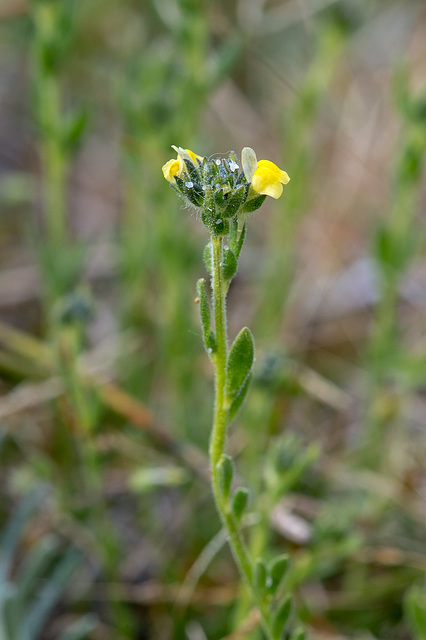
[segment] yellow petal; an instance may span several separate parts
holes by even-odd
[[[195,165],[196,167],[197,165],[197,160],[198,160],[202,161],[203,159],[204,158],[196,154],[192,151],[188,149],[185,149],[186,153],[188,154]]]
[[[277,199],[281,196],[283,189],[283,184],[287,184],[290,179],[287,173],[283,171],[275,164],[267,160],[262,160],[257,163],[257,168],[252,178],[251,185],[254,191],[261,195],[267,195],[273,198]]]
[[[162,167],[162,171],[164,176],[167,181],[173,184],[175,183],[175,176],[180,176],[183,170],[183,163],[180,158],[176,159],[171,159]]]

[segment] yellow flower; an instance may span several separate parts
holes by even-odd
[[[286,172],[279,169],[279,167],[272,162],[267,160],[260,160],[257,164],[257,168],[252,178],[251,185],[255,192],[261,195],[267,195],[277,200],[281,195],[283,190],[283,185],[289,184],[290,178]]]
[[[173,146],[177,153],[177,158],[169,160],[162,168],[163,175],[168,182],[175,185],[175,176],[181,177],[182,174],[185,170],[185,157],[193,162],[197,167],[197,158],[201,161],[204,159],[188,149],[183,149],[179,147]]]
[[[252,189],[259,195],[267,195],[276,199],[281,196],[283,189],[282,185],[286,185],[291,180],[285,171],[280,170],[278,166],[267,160],[261,160],[258,162],[254,150],[246,146],[242,152],[242,165],[246,178],[251,184]]]

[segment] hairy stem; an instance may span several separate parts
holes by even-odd
[[[253,565],[243,538],[231,510],[229,498],[224,498],[221,490],[218,469],[218,464],[225,451],[225,447],[227,424],[227,414],[224,406],[227,362],[228,352],[226,314],[226,306],[225,302],[227,289],[223,276],[222,260],[223,256],[223,237],[212,237],[213,259],[213,298],[217,348],[214,359],[215,369],[215,394],[214,417],[209,452],[213,494],[219,515],[228,537],[228,541],[234,558],[241,574],[262,616],[262,625],[268,638],[271,638],[268,605],[253,586]]]

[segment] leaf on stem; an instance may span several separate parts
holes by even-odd
[[[239,487],[235,492],[233,497],[232,504],[232,510],[233,514],[237,521],[240,520],[247,505],[249,498],[249,492],[247,488],[243,487]]]
[[[267,571],[265,563],[263,558],[258,558],[255,563],[253,578],[253,584],[256,590],[261,593],[265,591],[267,580]]]
[[[278,608],[273,618],[272,633],[273,640],[281,640],[284,629],[287,623],[291,613],[292,601],[289,595],[281,604]]]
[[[268,585],[268,591],[271,595],[275,594],[279,587],[283,579],[288,568],[289,562],[288,555],[284,554],[277,557],[270,562],[268,566],[268,573],[270,578],[270,582]]]
[[[223,498],[227,500],[229,497],[232,481],[234,473],[234,465],[233,461],[231,457],[223,453],[216,467],[218,476],[219,485]]]
[[[253,337],[249,329],[245,327],[240,332],[235,339],[228,356],[227,369],[226,386],[225,390],[226,394],[226,402],[228,409],[228,416],[229,422],[235,416],[245,397],[249,386],[254,358],[254,342]]]
[[[210,356],[216,349],[216,340],[214,332],[211,329],[211,314],[210,307],[205,288],[205,280],[202,278],[197,281],[197,294],[199,301],[200,318],[203,334],[203,338],[206,349]]]

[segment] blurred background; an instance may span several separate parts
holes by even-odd
[[[240,481],[252,490],[246,537],[253,556],[289,552],[292,562],[285,586],[295,593],[297,613],[315,640],[426,640],[426,343],[425,182],[426,122],[426,5],[418,0],[0,0],[0,640],[213,640],[263,637],[222,535],[209,490],[206,456],[212,415],[213,377],[203,347],[194,297],[197,278],[207,276],[202,257],[208,234],[194,213],[184,208],[162,176],[161,166],[173,156],[172,143],[208,157],[249,146],[290,173],[291,180],[279,201],[269,201],[251,217],[239,270],[231,286],[228,307],[231,338],[245,324],[253,330],[257,348],[254,384],[231,430],[229,447],[236,459]]]

